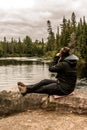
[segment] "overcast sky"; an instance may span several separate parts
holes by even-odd
[[[71,15],[74,10],[75,13],[77,18],[80,19],[78,18],[85,16],[87,19],[87,0],[0,0],[0,40],[4,38],[2,37],[6,36],[7,39],[9,39],[12,37],[16,38],[16,39],[20,37],[22,39],[27,35],[31,37],[33,40],[37,39],[41,40],[42,38],[46,39],[48,34],[47,33],[47,20],[50,20],[52,25],[53,30],[56,32],[57,25],[58,27],[62,21],[64,15],[67,18],[71,18]]]

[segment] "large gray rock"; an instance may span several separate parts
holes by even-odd
[[[10,91],[8,92],[4,90],[5,91],[0,92],[0,116],[5,116],[19,112],[21,112],[29,109],[33,109],[40,108],[41,102],[43,95],[33,94],[29,94],[25,96],[24,97],[20,95],[20,94],[16,92],[12,92]]]
[[[54,106],[55,109],[58,110],[68,111],[81,114],[87,114],[87,89],[77,89],[77,91],[76,89],[72,95],[65,96],[57,99],[51,98],[50,102],[47,104],[51,107],[52,106]]]
[[[75,90],[74,94],[70,96],[71,95],[63,97],[58,99],[53,99],[52,97],[50,101],[49,99],[48,102],[42,99],[48,95],[38,94],[28,94],[24,97],[22,97],[19,93],[15,92],[14,92],[8,91],[10,92],[5,91],[1,91],[0,94],[0,116],[5,116],[19,112],[20,112],[30,109],[43,108],[47,109],[45,108],[50,108],[50,110],[58,110],[62,109],[60,110],[70,111],[82,114],[87,114],[87,90],[79,89],[80,90]]]

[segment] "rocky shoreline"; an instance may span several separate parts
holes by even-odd
[[[29,109],[34,110],[38,108],[44,109],[44,108],[49,110],[53,110],[60,111],[58,110],[68,111],[73,113],[84,114],[86,115],[87,113],[87,89],[76,89],[74,92],[74,94],[63,97],[56,99],[52,98],[52,95],[49,100],[50,101],[44,100],[44,97],[47,97],[47,95],[39,94],[28,94],[24,97],[22,97],[18,92],[8,91],[10,92],[4,91],[6,90],[0,92],[0,117],[3,117],[17,113],[24,112],[22,111],[27,111]]]

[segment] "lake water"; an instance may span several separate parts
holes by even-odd
[[[11,58],[0,58],[0,90],[6,90],[14,88],[18,87],[17,86],[17,82],[21,81],[25,83],[26,84],[32,84],[37,82],[43,79],[48,78],[52,79],[55,77],[53,76],[52,78],[52,74],[48,71],[49,64],[48,66],[49,62],[49,61],[44,60],[40,58],[28,58],[24,57],[20,58],[16,57],[18,58],[13,58],[9,57]],[[84,84],[80,84],[79,83],[78,88],[83,86],[87,87],[87,82],[86,80],[82,79],[81,83],[82,83]]]
[[[0,58],[0,90],[2,90],[12,88],[17,86],[17,82],[20,81],[24,82],[26,84],[32,84],[37,82],[45,78],[50,78],[50,74],[48,70],[48,65],[45,61],[41,61],[41,59],[39,58]]]

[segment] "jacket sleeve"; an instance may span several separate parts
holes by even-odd
[[[55,56],[52,62],[49,67],[49,71],[52,72],[60,72],[63,68],[63,63],[61,62],[58,63],[59,57],[57,56]]]
[[[52,62],[51,61],[51,65],[56,65],[57,64],[60,57],[59,56],[55,56]]]

